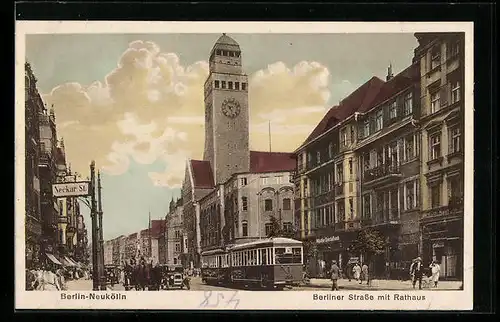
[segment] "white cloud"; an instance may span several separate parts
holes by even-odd
[[[109,174],[120,175],[127,171],[132,160],[141,164],[151,164],[159,159],[165,163],[165,172],[151,172],[149,176],[154,184],[162,186],[178,187],[182,180],[186,157],[200,158],[203,150],[204,125],[204,83],[208,74],[208,63],[202,60],[187,66],[183,64],[176,53],[163,53],[155,43],[140,40],[130,43],[128,48],[118,60],[116,68],[110,71],[103,81],[97,80],[87,86],[76,83],[62,84],[43,96],[48,105],[54,104],[59,133],[65,139],[68,158],[76,172],[87,173],[90,159],[95,159],[97,165]],[[317,62],[303,62],[290,67],[282,62],[272,64],[250,76],[249,93],[251,141],[253,149],[267,149],[268,120],[272,120],[273,144],[284,150],[294,150],[322,117],[329,94],[329,70]]]

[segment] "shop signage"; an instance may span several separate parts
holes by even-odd
[[[338,236],[332,236],[328,237],[320,238],[316,240],[317,244],[330,243],[328,242],[340,241],[340,237]]]
[[[433,244],[433,248],[439,248],[444,247],[444,242],[436,242]]]
[[[89,182],[73,182],[69,183],[57,183],[52,185],[52,192],[54,197],[60,197],[81,196],[85,196],[89,195]]]

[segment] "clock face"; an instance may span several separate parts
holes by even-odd
[[[241,108],[239,103],[236,99],[232,98],[225,99],[222,105],[222,111],[224,115],[230,118],[234,118],[238,116],[240,112]]]

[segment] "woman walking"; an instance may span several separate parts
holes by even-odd
[[[356,262],[353,268],[353,275],[354,279],[360,283],[361,285],[361,278],[360,280],[361,274],[361,268],[359,264],[357,263]]]
[[[432,280],[434,283],[434,287],[437,288],[440,275],[440,264],[435,261],[433,261],[430,266],[431,271],[432,275]]]

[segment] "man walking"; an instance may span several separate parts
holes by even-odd
[[[332,262],[331,270],[330,271],[332,283],[332,291],[337,290],[338,290],[338,280],[340,276],[340,269],[337,265],[337,263],[334,259]]]
[[[414,290],[415,288],[417,280],[419,283],[419,288],[421,291],[422,287],[423,267],[422,263],[422,259],[418,256],[413,262],[411,266],[410,267],[410,273],[412,277],[412,283]]]

